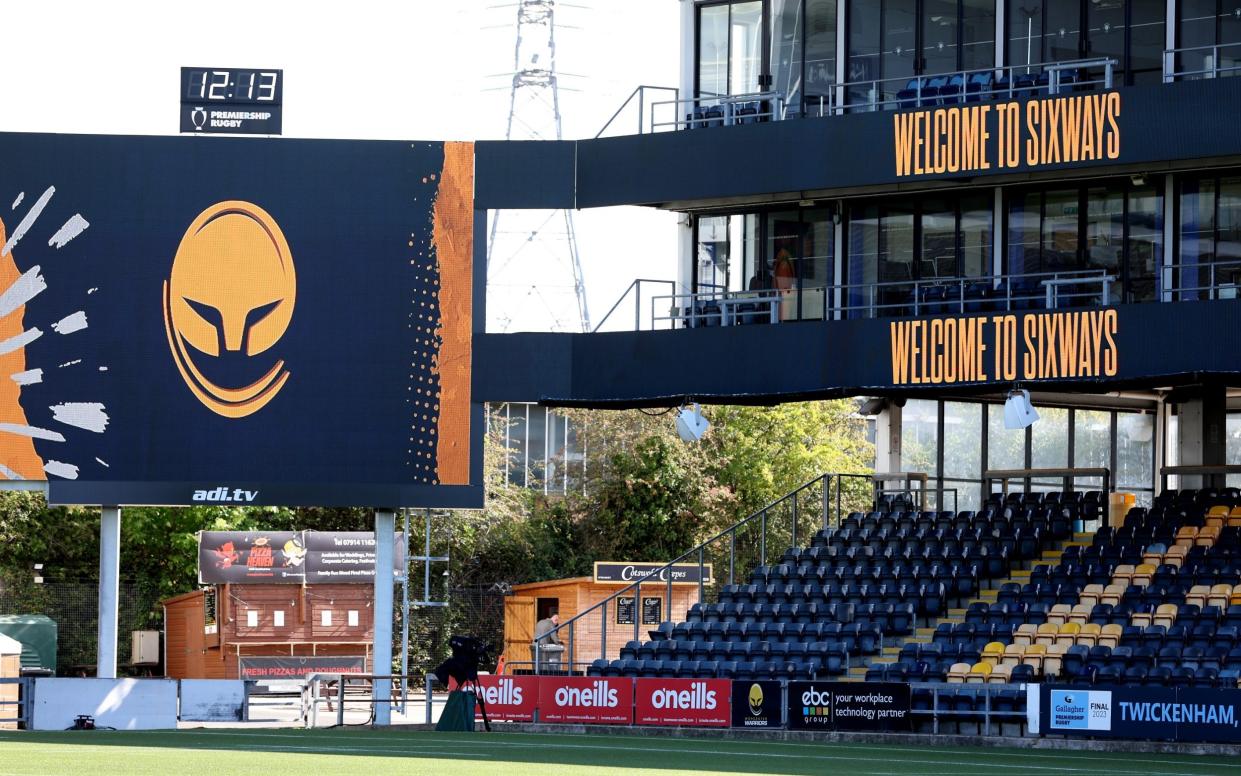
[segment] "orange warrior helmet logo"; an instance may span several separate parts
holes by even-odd
[[[260,378],[245,386],[219,385],[203,373],[203,357],[196,364],[194,351],[207,357],[220,357],[226,351],[253,358],[276,345],[288,328],[295,307],[296,277],[288,242],[272,217],[257,205],[242,201],[224,201],[207,208],[192,222],[180,242],[168,280],[164,282],[163,305],[167,335],[175,363],[190,390],[207,407],[223,417],[242,418],[259,410],[274,398],[290,377],[283,360],[278,359]]]

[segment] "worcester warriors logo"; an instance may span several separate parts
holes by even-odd
[[[755,716],[760,716],[763,711],[763,705],[764,697],[762,688],[758,683],[752,684],[748,694],[748,703],[751,714]]]
[[[256,412],[273,399],[290,377],[284,361],[254,358],[275,347],[288,328],[295,307],[296,279],[292,257],[286,239],[273,218],[257,205],[242,201],[224,201],[207,208],[191,223],[180,242],[163,295],[165,326],[174,361],[191,392],[207,407],[223,417],[240,418]]]

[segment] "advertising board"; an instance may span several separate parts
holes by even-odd
[[[763,681],[734,681],[732,689],[732,726],[751,728],[783,728],[783,713],[784,707],[781,683],[777,681],[765,680]]]
[[[816,730],[891,731],[911,729],[911,706],[909,685],[897,683],[790,682],[788,686],[787,723],[791,729]]]
[[[730,707],[731,681],[720,679],[695,679],[641,678],[636,680],[635,697],[635,723],[641,725],[666,725],[727,727],[731,722]]]
[[[496,721],[532,722],[538,699],[539,683],[539,676],[498,676],[485,674],[478,677],[478,697],[480,704],[484,703],[488,720]]]
[[[546,722],[599,724],[632,724],[634,717],[634,679],[610,677],[540,677],[538,698],[539,721]]]

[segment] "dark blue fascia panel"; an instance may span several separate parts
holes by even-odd
[[[996,393],[1012,386],[1001,381],[948,385],[893,385],[890,319],[791,323],[651,332],[588,334],[487,334],[477,337],[474,393],[482,401],[534,401],[563,406],[624,407],[665,407],[684,398],[756,404],[857,395],[924,395]],[[1210,378],[1241,386],[1241,302],[1220,301],[1118,305],[1118,372],[1112,377],[1020,381],[1033,389],[1090,392],[1187,384]],[[989,343],[988,359],[994,354],[994,343]]]
[[[575,165],[576,141],[480,141],[475,144],[476,157],[475,208],[480,210],[501,209],[562,209],[575,207]]]

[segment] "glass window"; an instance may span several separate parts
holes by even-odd
[[[763,3],[759,0],[731,4],[731,31],[729,81],[730,94],[747,94],[762,91],[760,86],[762,41],[762,13]]]
[[[1102,269],[1115,278],[1110,291],[1112,300],[1121,301],[1120,291],[1123,287],[1122,264],[1124,241],[1124,228],[1125,192],[1118,187],[1097,186],[1088,188],[1086,192],[1085,256],[1087,269]],[[1078,302],[1084,304],[1088,301],[1082,299]]]
[[[1024,429],[1006,429],[1004,423],[1004,404],[988,404],[988,440],[987,469],[1018,469],[1025,468],[1025,445],[1026,433]]]
[[[993,231],[993,215],[992,196],[988,192],[961,197],[960,211],[960,259],[961,275],[965,277],[989,276],[992,272]]]
[[[961,28],[962,32],[960,69],[967,70],[987,69],[995,64],[995,0],[961,0]]]
[[[1037,192],[1026,192],[1018,191],[1009,196],[1007,260],[1006,273],[1019,275],[1039,272],[1041,265],[1039,257],[1040,249],[1041,195]]]
[[[1044,26],[1043,51],[1044,61],[1058,62],[1078,59],[1081,55],[1080,28],[1082,0],[1044,0],[1044,11],[1046,18]]]
[[[802,94],[802,62],[803,58],[802,39],[803,33],[802,18],[802,0],[771,0],[771,30],[770,53],[773,90],[784,96],[785,105],[795,110],[800,108]]]
[[[1180,299],[1197,299],[1210,298],[1210,289],[1214,287],[1217,298],[1237,298],[1241,275],[1241,178],[1231,177],[1217,178],[1203,177],[1182,182],[1180,201],[1179,271],[1177,279]],[[1209,269],[1193,266],[1213,263],[1217,265]]]
[[[1230,465],[1241,464],[1241,414],[1229,413],[1226,418],[1226,463]],[[1225,484],[1229,487],[1241,487],[1241,475],[1227,475]]]
[[[1131,24],[1128,57],[1124,61],[1128,84],[1157,84],[1162,82],[1163,70],[1163,53],[1166,46],[1166,6],[1157,2],[1130,2]]]
[[[1074,412],[1074,449],[1073,466],[1081,468],[1109,468],[1111,464],[1111,412],[1103,410],[1087,410],[1079,409]]]
[[[1116,446],[1116,487],[1123,490],[1127,488],[1150,489],[1154,488],[1153,454],[1154,424],[1154,415],[1147,413],[1117,412]]]
[[[1044,213],[1041,238],[1041,272],[1051,272],[1075,269],[1077,264],[1078,226],[1080,211],[1078,190],[1053,190],[1044,193]]]
[[[881,0],[877,4],[882,4],[881,65],[881,77],[885,79],[906,79],[915,75],[916,61],[916,18],[917,0]]]
[[[698,96],[720,96],[728,94],[729,5],[702,6],[698,10],[698,63],[697,82]]]
[[[1009,0],[1006,15],[1008,27],[1008,43],[1006,51],[1008,65],[1023,65],[1037,64],[1044,61],[1042,50],[1043,12],[1042,3],[1037,0]]]
[[[1127,301],[1136,302],[1153,301],[1158,298],[1161,273],[1157,272],[1163,261],[1163,203],[1161,189],[1151,184],[1132,188],[1128,196],[1128,233],[1126,239],[1126,269]]]
[[[817,113],[833,99],[831,88],[836,83],[836,36],[837,0],[806,0],[805,74],[806,110]]]
[[[527,462],[528,466],[528,471],[526,483],[528,487],[542,487],[546,475],[548,443],[547,437],[548,429],[548,417],[547,408],[536,405],[529,405],[527,446],[528,454]]]
[[[868,0],[864,2],[852,1],[849,6],[846,81],[852,83],[877,80],[881,78],[880,67],[881,36],[880,21],[882,14],[882,3]],[[850,88],[847,98],[850,104],[865,103],[870,97],[870,89],[865,84]]]
[[[983,431],[982,424],[982,406],[976,403],[944,402],[944,434],[943,473],[946,478],[982,480],[981,443]]]
[[[959,69],[958,42],[958,0],[922,0],[921,22],[922,26],[922,73],[929,74],[951,72]]]
[[[508,448],[510,452],[508,471],[508,479],[511,484],[522,487],[527,485],[526,453],[527,449],[527,413],[530,405],[520,404],[509,404],[508,408],[509,412],[508,437]]]
[[[905,472],[923,472],[932,477],[938,476],[937,456],[938,434],[938,402],[931,400],[908,400],[902,411],[901,444],[901,470]]]
[[[956,215],[954,206],[940,198],[924,199],[921,221],[921,246],[918,273],[919,279],[957,278],[956,224]]]
[[[1068,464],[1068,410],[1054,407],[1037,408],[1041,419],[1032,425],[1031,444],[1031,459],[1033,468],[1065,468]],[[1050,484],[1058,484],[1057,481]]]
[[[696,293],[722,292],[730,290],[730,277],[731,257],[729,227],[731,218],[727,216],[714,216],[697,218],[697,260]]]

